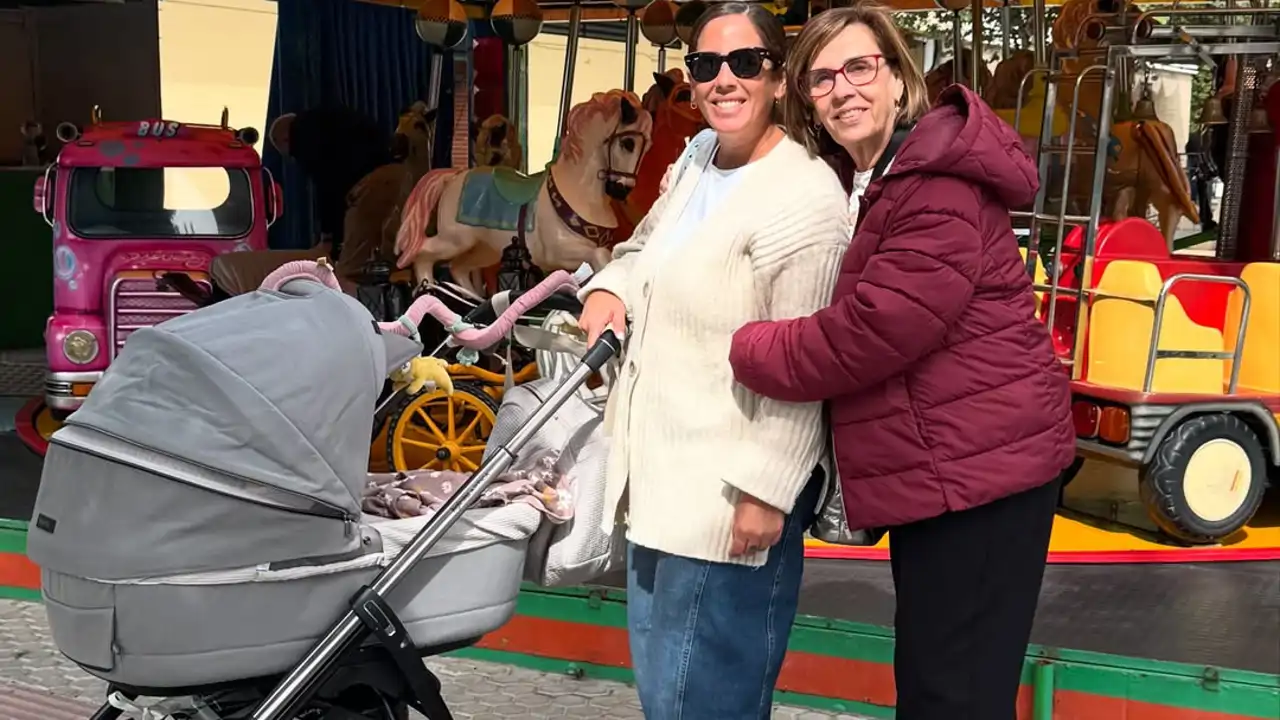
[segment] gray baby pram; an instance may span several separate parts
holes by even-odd
[[[300,717],[330,720],[401,720],[412,706],[432,720],[451,720],[438,683],[420,659],[469,645],[508,621],[514,611],[528,544],[542,515],[525,504],[468,510],[493,480],[510,467],[530,438],[620,348],[616,336],[607,332],[519,430],[487,456],[480,469],[431,516],[385,521],[360,514],[360,498],[367,477],[369,422],[388,373],[423,351],[420,344],[378,326],[359,302],[313,281],[295,278],[273,290],[250,292],[134,334],[94,392],[50,442],[28,542],[28,554],[42,568],[42,588],[54,640],[63,654],[110,684],[111,699],[92,720],[116,720],[123,704],[141,697],[184,699],[167,717],[197,720],[289,720]]]

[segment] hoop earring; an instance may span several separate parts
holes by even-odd
[[[696,101],[691,100],[689,104],[691,109],[695,109],[694,110],[698,109],[698,105],[697,105]]]

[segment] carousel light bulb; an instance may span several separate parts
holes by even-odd
[[[507,45],[520,46],[530,43],[539,33],[543,22],[543,14],[535,0],[498,0],[491,11],[490,22],[494,31]]]
[[[690,0],[679,7],[675,15],[675,23],[677,36],[687,45],[691,44],[692,31],[701,15],[709,9],[709,5],[701,0]]]
[[[671,0],[654,0],[640,13],[641,31],[646,39],[658,46],[667,46],[673,43],[677,38],[676,27],[676,4]]]
[[[467,36],[467,19],[466,12],[456,0],[427,0],[419,6],[415,26],[418,36],[426,43],[444,49],[453,49],[460,45]]]

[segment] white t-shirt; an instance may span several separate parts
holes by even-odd
[[[850,218],[851,226],[856,226],[860,208],[859,200],[868,188],[872,178],[873,170],[868,170],[863,172],[856,172],[853,179],[851,195],[850,196]],[[885,173],[887,174],[893,163],[892,159],[885,165]]]
[[[872,171],[868,171],[855,173],[852,184],[852,188],[849,207],[851,224],[856,225],[858,218],[860,206],[860,199],[868,187],[871,181]]]
[[[673,252],[689,240],[703,220],[715,212],[716,208],[739,183],[743,175],[741,167],[727,170],[718,168],[712,162],[704,169],[693,191],[678,220],[662,240],[667,253]]]

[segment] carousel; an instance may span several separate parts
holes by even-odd
[[[1280,559],[1280,497],[1267,489],[1280,479],[1280,95],[1280,8],[1244,5],[1220,8],[1136,4],[1127,0],[937,0],[897,0],[902,11],[941,13],[951,24],[925,59],[931,94],[957,82],[971,86],[1016,129],[1039,166],[1041,187],[1033,205],[1012,213],[1040,310],[1073,389],[1078,451],[1056,520],[1041,608],[1025,665],[1022,718],[1280,718],[1280,632],[1271,606]],[[256,288],[269,272],[290,260],[328,257],[345,287],[382,320],[394,320],[414,297],[431,293],[464,316],[533,285],[551,271],[597,271],[657,198],[660,177],[702,125],[681,70],[665,68],[666,52],[682,47],[706,4],[702,0],[500,1],[387,0],[412,15],[420,38],[451,58],[452,77],[433,65],[431,98],[452,86],[452,107],[416,103],[400,118],[397,161],[347,174],[342,237],[304,252],[239,252],[216,261],[208,288],[169,278],[197,306]],[[371,471],[474,470],[479,464],[507,389],[562,369],[583,344],[569,307],[526,316],[501,343],[482,356],[450,346],[442,329],[426,351],[446,368],[451,382],[392,395],[376,412],[371,431]],[[791,702],[875,717],[892,717],[892,599],[887,546],[845,547],[809,540],[801,614],[778,690]],[[478,657],[610,678],[626,678],[624,578],[610,575],[594,587],[557,590],[530,587],[514,621],[469,651]],[[550,23],[566,37],[553,158],[544,167],[528,167],[528,46]],[[617,84],[574,102],[580,41],[589,22],[619,25],[624,51]],[[1168,109],[1155,78],[1170,64],[1200,66],[1215,79],[1211,95],[1191,124]],[[329,120],[302,113],[277,119],[266,136],[303,166]],[[1203,231],[1191,188],[1207,174],[1223,186],[1217,227]],[[833,2],[771,2],[793,31]],[[635,91],[640,42],[657,48],[658,71]],[[54,418],[34,411],[25,420],[34,446],[58,427]],[[1189,176],[1178,139],[1201,136],[1197,177]],[[435,126],[451,123],[453,143],[446,158],[433,151]],[[1013,43],[1015,20],[1027,27],[1026,42]],[[608,378],[600,377],[585,392],[604,395]]]

